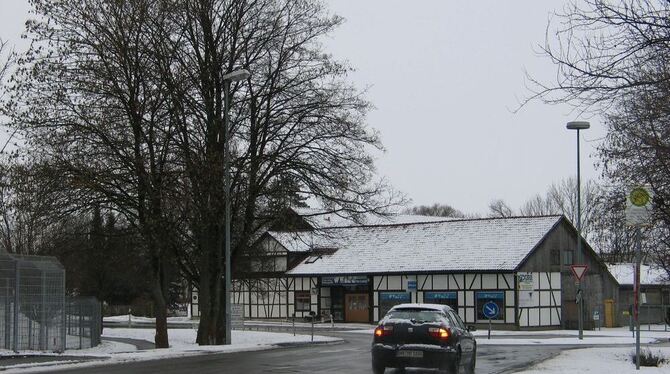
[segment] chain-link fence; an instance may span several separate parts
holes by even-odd
[[[0,327],[0,348],[18,351],[29,350],[52,351],[61,352],[69,348],[88,348],[100,343],[100,308],[96,300],[96,307],[90,307],[91,303],[90,299],[81,300],[65,298],[65,270],[55,258],[42,256],[22,256],[0,253]]]

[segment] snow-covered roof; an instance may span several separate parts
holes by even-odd
[[[311,226],[315,228],[347,227],[351,226],[370,225],[380,225],[401,224],[423,222],[435,222],[449,220],[453,220],[456,218],[418,215],[397,214],[393,214],[386,216],[380,216],[375,214],[369,213],[359,215],[358,222],[352,218],[332,212],[328,212],[323,210],[312,208],[291,208],[294,212],[300,216]]]
[[[336,248],[341,244],[336,241],[335,238],[331,238],[320,230],[318,231],[304,231],[284,232],[268,231],[268,234],[272,237],[288,251],[291,252],[307,252],[314,249],[327,248],[332,249]]]
[[[667,273],[664,269],[647,265],[641,265],[640,274],[640,284],[645,285],[655,285],[670,284]],[[617,264],[611,264],[607,265],[610,272],[615,278],[620,285],[633,285],[634,281],[634,263],[619,263]]]
[[[316,230],[314,233],[304,232],[289,243],[286,236],[273,232],[268,233],[284,245],[308,251],[311,245],[338,249],[334,253],[323,255],[316,261],[312,258],[303,261],[287,273],[293,275],[338,274],[369,274],[377,269],[385,273],[404,272],[489,270],[494,271],[513,271],[558,222],[562,216],[546,216],[542,217],[522,217],[487,219],[461,220],[393,225],[362,226]]]

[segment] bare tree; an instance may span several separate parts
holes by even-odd
[[[508,204],[501,199],[492,201],[489,205],[489,217],[499,217],[501,218],[514,216],[514,212],[512,208],[507,205]]]
[[[44,178],[50,179],[52,198],[71,211],[82,211],[99,204],[121,213],[143,238],[144,250],[137,254],[151,266],[151,288],[156,314],[156,347],[168,347],[166,299],[168,287],[168,265],[173,257],[170,241],[172,223],[166,200],[170,195],[168,187],[174,185],[175,167],[172,163],[173,131],[162,84],[152,59],[150,24],[153,17],[164,15],[164,8],[152,1],[121,2],[102,0],[85,0],[74,2],[36,0],[31,2],[40,20],[28,23],[28,32],[32,40],[32,48],[22,57],[10,100],[5,107],[13,117],[14,126],[27,140],[26,153],[45,166]]]
[[[655,194],[655,214],[653,226],[663,225],[653,232],[664,233],[670,225],[670,183],[668,170],[670,150],[668,121],[670,89],[670,67],[668,58],[670,34],[670,5],[667,1],[649,0],[623,1],[587,0],[570,3],[550,24],[542,51],[557,67],[556,82],[541,82],[530,77],[532,94],[529,100],[540,99],[548,103],[569,103],[580,111],[588,111],[603,116],[608,133],[600,148],[600,161],[608,184],[619,186],[618,191],[624,193],[627,185],[650,184]],[[662,243],[661,237],[651,241]],[[621,202],[623,195],[614,198]],[[622,250],[618,245],[612,250]]]
[[[565,215],[575,226],[577,223],[577,187],[575,178],[567,178],[550,186],[544,197],[538,194],[525,202],[518,210],[518,214],[524,216]],[[602,206],[600,203],[601,193],[600,187],[593,181],[582,181],[581,196],[581,212],[582,234],[584,237],[589,238],[594,225],[594,221],[601,212]],[[501,200],[495,200],[490,205],[490,216],[495,217],[507,217],[515,214],[514,210]]]
[[[225,340],[223,246],[225,238],[224,189],[224,160],[231,160],[232,241],[234,258],[241,254],[283,203],[308,198],[319,200],[326,208],[343,214],[380,213],[403,200],[376,176],[369,149],[382,149],[377,134],[364,124],[369,104],[346,79],[350,68],[324,52],[319,40],[343,21],[328,13],[323,3],[315,0],[168,0],[121,2],[109,0],[83,0],[76,2],[34,0],[33,6],[45,19],[28,24],[35,46],[24,58],[7,108],[28,141],[26,150],[50,167],[53,186],[49,191],[73,211],[98,204],[122,215],[143,238],[142,259],[152,266],[152,292],[157,313],[157,347],[167,346],[165,307],[169,266],[175,257],[184,275],[199,288],[201,316],[197,341],[201,344],[221,344]],[[241,67],[253,71],[253,78],[227,86],[224,75]],[[231,145],[230,156],[225,151],[225,141]],[[232,127],[223,127],[228,118]]]
[[[422,205],[413,207],[406,210],[407,213],[421,215],[434,216],[443,217],[466,218],[465,214],[449,205],[445,204],[440,204],[436,203],[431,206],[426,206]]]
[[[176,2],[163,32],[180,36],[161,38],[167,42],[156,49],[164,63],[164,75],[174,113],[179,116],[179,152],[185,175],[183,181],[193,247],[191,251],[183,253],[184,270],[199,288],[201,317],[197,340],[201,344],[219,344],[225,340],[222,310],[227,301],[222,297],[224,224],[224,140],[229,139],[232,144],[232,242],[234,259],[242,254],[283,202],[310,197],[320,201],[327,209],[342,214],[381,213],[402,200],[381,180],[375,180],[373,160],[368,153],[369,148],[382,149],[377,134],[366,127],[364,122],[369,104],[346,79],[350,68],[324,52],[318,40],[342,23],[342,18],[329,14],[320,1],[257,0],[253,1],[190,1]],[[245,68],[252,72],[252,78],[231,85],[231,106],[226,108],[223,75],[239,68]],[[230,112],[231,129],[223,129],[225,115]]]
[[[654,91],[659,84],[666,84],[670,76],[665,68],[667,61],[667,41],[670,36],[667,20],[670,15],[670,6],[666,1],[648,0],[624,1],[586,0],[567,4],[561,13],[556,14],[554,21],[548,25],[546,40],[541,50],[557,67],[556,82],[542,82],[529,75],[533,94],[528,100],[539,98],[549,103],[570,103],[583,110],[590,109],[602,112],[615,107],[623,99],[637,96],[643,91]]]

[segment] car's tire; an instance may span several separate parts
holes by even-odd
[[[385,366],[382,364],[373,360],[372,363],[372,368],[373,374],[383,374],[385,371]]]
[[[475,373],[476,361],[476,350],[474,350],[470,360],[470,362],[466,369],[466,374],[473,374]]]
[[[449,374],[459,374],[460,372],[460,365],[462,356],[461,354],[460,347],[454,360],[450,362],[446,362],[443,366],[440,367],[440,372],[443,372]]]

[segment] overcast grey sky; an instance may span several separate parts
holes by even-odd
[[[346,18],[347,22],[324,42],[329,52],[350,62],[358,70],[350,77],[361,89],[369,86],[368,97],[377,108],[369,115],[369,125],[380,132],[387,152],[378,156],[378,170],[395,188],[406,193],[417,204],[447,203],[467,213],[486,214],[489,201],[500,198],[516,209],[527,199],[538,193],[544,194],[551,183],[576,174],[576,134],[565,129],[565,122],[579,118],[568,107],[550,106],[535,102],[515,114],[510,111],[517,107],[517,98],[525,97],[524,69],[545,80],[551,80],[556,70],[548,60],[536,55],[533,48],[543,42],[550,13],[566,2],[557,0],[476,1],[326,0],[334,12]],[[0,0],[0,37],[21,44],[19,38],[28,9],[27,0]],[[582,171],[584,177],[596,178],[600,173],[594,169],[594,147],[604,134],[598,119],[590,119],[593,128],[582,135]]]

